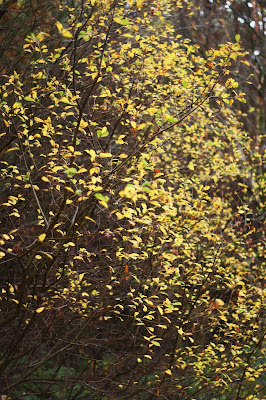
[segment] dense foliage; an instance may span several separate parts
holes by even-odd
[[[263,309],[265,238],[265,178],[262,167],[263,147],[258,148],[262,134],[261,130],[254,135],[246,131],[242,121],[247,119],[246,97],[238,83],[239,69],[246,76],[245,85],[250,86],[248,53],[241,48],[241,37],[238,33],[229,41],[206,48],[177,31],[185,13],[191,18],[197,14],[197,4],[188,1],[84,0],[53,2],[47,4],[48,21],[44,9],[36,10],[36,3],[26,1],[9,1],[0,16],[7,26],[15,22],[10,16],[10,8],[19,13],[16,20],[22,35],[16,38],[10,32],[2,42],[16,44],[11,50],[5,47],[3,57],[5,68],[1,76],[0,219],[1,310],[0,325],[0,392],[3,399],[102,399],[237,399],[263,399],[263,340],[265,333]]]

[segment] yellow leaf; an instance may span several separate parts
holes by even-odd
[[[78,280],[80,283],[83,278],[85,274],[86,273],[81,273],[83,274],[79,274],[78,279]]]
[[[127,184],[124,190],[120,191],[119,194],[122,197],[126,197],[134,201],[138,200],[137,199],[137,192],[135,186],[132,184]]]
[[[37,313],[41,313],[44,309],[46,307],[41,307],[37,309],[36,312]]]
[[[162,308],[159,306],[157,307],[160,314],[163,315],[163,313],[164,313]]]
[[[193,171],[195,169],[194,166],[194,165],[193,161],[190,161],[189,165],[188,163],[188,168]]]
[[[224,315],[220,315],[219,318],[221,320],[227,322],[227,319]]]
[[[57,20],[56,25],[58,30],[61,35],[67,38],[73,38],[73,36],[68,30],[64,28],[62,24],[58,21]]]
[[[101,153],[100,152],[99,157],[102,158],[112,157],[112,154],[110,153]]]
[[[86,152],[90,154],[91,158],[91,161],[94,162],[96,158],[96,154],[94,150],[92,149],[90,150],[85,150]]]
[[[45,240],[46,236],[46,234],[44,233],[40,235],[39,235],[38,239],[41,243],[42,242]]]
[[[172,373],[170,369],[167,369],[165,372],[165,374],[172,375]]]
[[[182,327],[178,329],[178,332],[181,337],[184,333],[183,329],[182,328]]]

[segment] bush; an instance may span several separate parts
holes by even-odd
[[[254,243],[251,239],[258,229],[253,222],[248,182],[251,167],[249,157],[250,142],[231,106],[235,100],[245,101],[243,93],[239,93],[232,72],[245,54],[238,42],[225,44],[201,57],[197,46],[192,46],[188,40],[174,34],[174,29],[168,20],[174,2],[127,2],[106,0],[101,3],[93,0],[61,8],[61,18],[55,24],[57,32],[35,32],[28,36],[24,45],[24,57],[29,69],[23,73],[14,72],[3,77],[1,92],[2,133],[1,184],[1,287],[1,393],[11,399],[154,399],[246,398],[262,390],[262,289],[263,243],[260,238]],[[175,2],[175,7],[182,7],[181,2]]]

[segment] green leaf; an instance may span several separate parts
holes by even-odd
[[[109,133],[106,127],[104,127],[100,130],[97,130],[97,137],[106,137],[110,134]]]
[[[26,101],[30,101],[34,102],[37,100],[29,96],[25,96],[24,99]]]
[[[174,123],[178,122],[178,118],[172,117],[171,116],[168,120],[169,123]]]
[[[29,181],[30,177],[30,173],[28,171],[24,177],[23,176],[23,181]]]
[[[234,36],[236,37],[235,38],[236,42],[239,42],[240,38],[240,35],[238,34]]]
[[[107,197],[108,200],[108,197],[103,195],[100,193],[96,193],[95,196],[97,199],[105,201]]]
[[[96,193],[94,196],[98,199],[100,204],[107,208],[108,208],[108,204],[107,203],[109,199],[109,197],[107,196],[105,196],[100,193]]]
[[[115,17],[114,20],[115,22],[121,25],[129,25],[130,21],[128,19]]]
[[[72,177],[77,173],[77,169],[72,167],[72,168],[67,169],[64,171],[65,173],[68,177]]]

